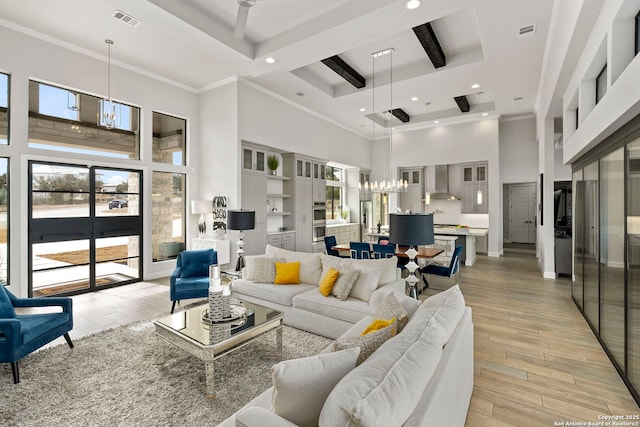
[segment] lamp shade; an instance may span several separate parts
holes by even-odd
[[[247,230],[253,230],[255,226],[255,211],[243,210],[227,210],[227,228],[230,230],[238,230],[242,231]]]
[[[212,202],[208,200],[192,200],[191,203],[191,208],[192,214],[202,214],[211,213],[213,210]]]
[[[434,237],[433,214],[392,214],[390,216],[389,240],[394,243],[404,246],[430,245],[434,243]]]

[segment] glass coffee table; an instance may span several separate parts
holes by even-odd
[[[209,321],[208,316],[208,303],[184,311],[175,313],[154,322],[156,335],[203,361],[205,365],[206,391],[208,397],[215,398],[214,377],[214,361],[219,358],[251,342],[265,333],[275,330],[276,334],[277,355],[282,355],[282,329],[284,314],[279,311],[251,303],[232,300],[232,320],[226,321]]]

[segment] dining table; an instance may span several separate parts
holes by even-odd
[[[444,249],[422,246],[418,246],[416,249],[417,253],[416,260],[420,264],[424,264],[426,260],[434,258],[444,252]],[[405,252],[410,248],[406,246],[395,245],[395,255],[399,258],[408,258],[408,256]],[[340,244],[331,247],[332,250],[336,250],[340,252],[346,252],[350,254],[350,244]],[[410,284],[410,289],[409,291],[410,295],[417,299],[418,298],[417,294],[419,293],[416,287],[416,284]],[[428,281],[421,272],[420,268],[417,269],[424,283],[425,287],[429,287]],[[422,260],[422,263],[419,261]]]
[[[433,258],[439,255],[445,251],[439,248],[420,246],[416,249],[418,253],[416,256],[416,258],[428,259]],[[409,249],[407,246],[402,246],[396,245],[395,255],[398,257],[403,258],[401,257],[407,258],[408,257],[404,252]],[[331,247],[332,250],[338,250],[338,251],[350,253],[350,244],[340,244]]]

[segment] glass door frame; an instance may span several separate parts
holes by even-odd
[[[33,244],[70,241],[80,239],[89,241],[89,253],[88,264],[76,264],[79,266],[88,265],[89,269],[88,286],[81,289],[76,289],[66,292],[55,293],[56,296],[67,296],[96,291],[124,285],[141,281],[143,276],[143,227],[142,214],[143,174],[142,170],[76,164],[30,160],[28,166],[28,296],[33,298],[33,248]],[[89,217],[75,217],[33,218],[33,165],[50,165],[55,166],[87,169],[89,173],[89,189],[88,193]],[[139,177],[139,190],[135,193],[125,193],[137,195],[138,211],[137,215],[106,217],[96,215],[96,170],[103,170],[129,172],[137,173]],[[97,255],[96,244],[98,238],[138,236],[138,254],[137,277],[129,279],[101,285],[97,284],[96,266],[99,262]],[[73,191],[64,191],[68,193]]]

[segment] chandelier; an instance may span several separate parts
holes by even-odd
[[[114,42],[107,38],[105,41],[108,47],[108,53],[107,94],[107,98],[99,100],[98,123],[99,126],[104,126],[108,131],[116,126],[116,105],[111,97],[111,47]]]
[[[408,182],[405,180],[387,180],[385,179],[379,182],[378,181],[359,183],[359,191],[366,193],[391,193],[406,192],[408,187]],[[372,58],[372,114],[375,114],[375,60],[380,57],[389,55],[390,73],[390,107],[384,113],[392,117],[393,103],[393,48],[388,48],[381,51],[375,52],[371,54]],[[392,145],[393,141],[393,126],[389,132],[389,177],[391,177]],[[372,135],[374,141],[375,139],[375,130],[376,122],[372,119]]]

